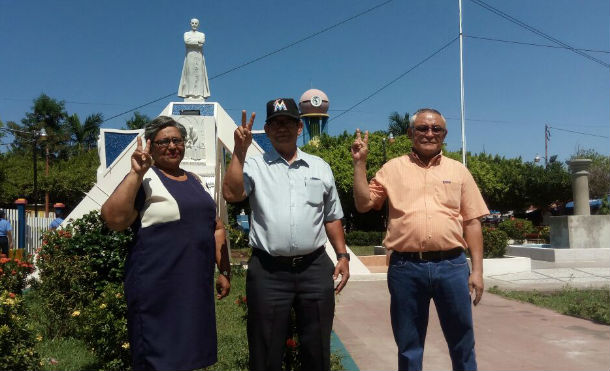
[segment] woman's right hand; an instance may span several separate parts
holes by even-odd
[[[137,146],[134,152],[131,157],[131,167],[134,172],[140,176],[143,176],[149,169],[152,165],[153,161],[152,157],[150,153],[151,141],[149,140],[146,141],[146,147],[142,149],[142,139],[139,135],[137,138]]]

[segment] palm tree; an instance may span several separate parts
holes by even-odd
[[[134,116],[126,122],[127,128],[131,130],[144,128],[147,123],[151,121],[149,117],[144,114],[140,114],[137,110],[135,113],[134,111]]]
[[[99,133],[99,127],[103,121],[103,117],[101,113],[96,113],[88,116],[85,120],[84,124],[81,124],[79,117],[75,114],[69,116],[67,120],[70,130],[71,138],[71,142],[78,151],[88,150],[95,147],[96,145]]]
[[[403,117],[396,111],[388,116],[389,122],[388,131],[395,136],[401,135],[405,135],[407,133],[407,129],[409,124],[409,114],[407,111]]]

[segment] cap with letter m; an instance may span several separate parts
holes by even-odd
[[[272,119],[279,116],[287,116],[297,120],[300,119],[300,114],[297,106],[295,102],[292,98],[277,98],[277,99],[269,101],[266,106],[267,110],[267,115],[266,122],[268,122]]]

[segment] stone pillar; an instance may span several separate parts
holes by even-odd
[[[589,174],[588,169],[592,161],[589,159],[574,159],[567,162],[572,173],[572,183],[574,206],[574,215],[590,215],[589,196],[589,191],[588,178]]]

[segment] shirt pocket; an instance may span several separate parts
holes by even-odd
[[[324,184],[322,180],[318,178],[307,178],[306,181],[306,200],[308,204],[313,206],[317,206],[321,205],[323,201],[324,189]]]
[[[459,210],[461,202],[461,194],[462,184],[456,181],[452,181],[444,180],[437,188],[437,196],[440,200],[441,204],[445,206],[455,210]]]

